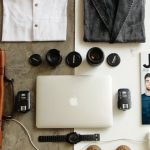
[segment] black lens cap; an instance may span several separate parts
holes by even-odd
[[[82,59],[81,55],[77,52],[74,51],[74,52],[69,53],[66,58],[66,64],[73,68],[77,67],[81,64],[82,60]]]
[[[60,55],[60,51],[56,49],[51,49],[47,52],[46,57],[46,59],[48,63],[50,66],[55,67],[61,63],[62,61],[62,56]]]
[[[108,65],[113,66],[111,67],[115,67],[119,65],[121,60],[119,55],[116,53],[110,53],[112,54],[108,55],[107,60]]]
[[[40,55],[38,54],[34,54],[30,56],[29,59],[29,63],[33,66],[38,66],[42,63],[42,59]]]
[[[98,47],[94,47],[90,49],[89,50],[86,57],[87,61],[90,65],[96,65],[94,66],[99,65],[104,61],[104,55],[103,51],[99,48]]]

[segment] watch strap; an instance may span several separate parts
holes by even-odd
[[[89,135],[80,135],[80,140],[83,141],[99,141],[100,139],[100,135],[98,134],[93,134]]]
[[[65,142],[67,140],[67,136],[65,135],[59,135],[55,136],[39,136],[38,141],[41,142]]]

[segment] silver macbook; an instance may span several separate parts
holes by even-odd
[[[112,105],[112,82],[110,76],[81,76],[64,75],[60,76],[37,76],[36,93],[36,126],[39,128],[106,128],[112,126],[113,122]]]

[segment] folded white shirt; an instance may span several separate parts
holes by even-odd
[[[66,40],[67,24],[67,0],[3,0],[3,22],[2,37],[2,41],[62,41]]]

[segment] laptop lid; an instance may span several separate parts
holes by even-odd
[[[36,93],[36,126],[39,128],[104,128],[112,126],[113,122],[112,105],[112,82],[110,76],[78,76],[67,75],[63,76],[37,76]]]

